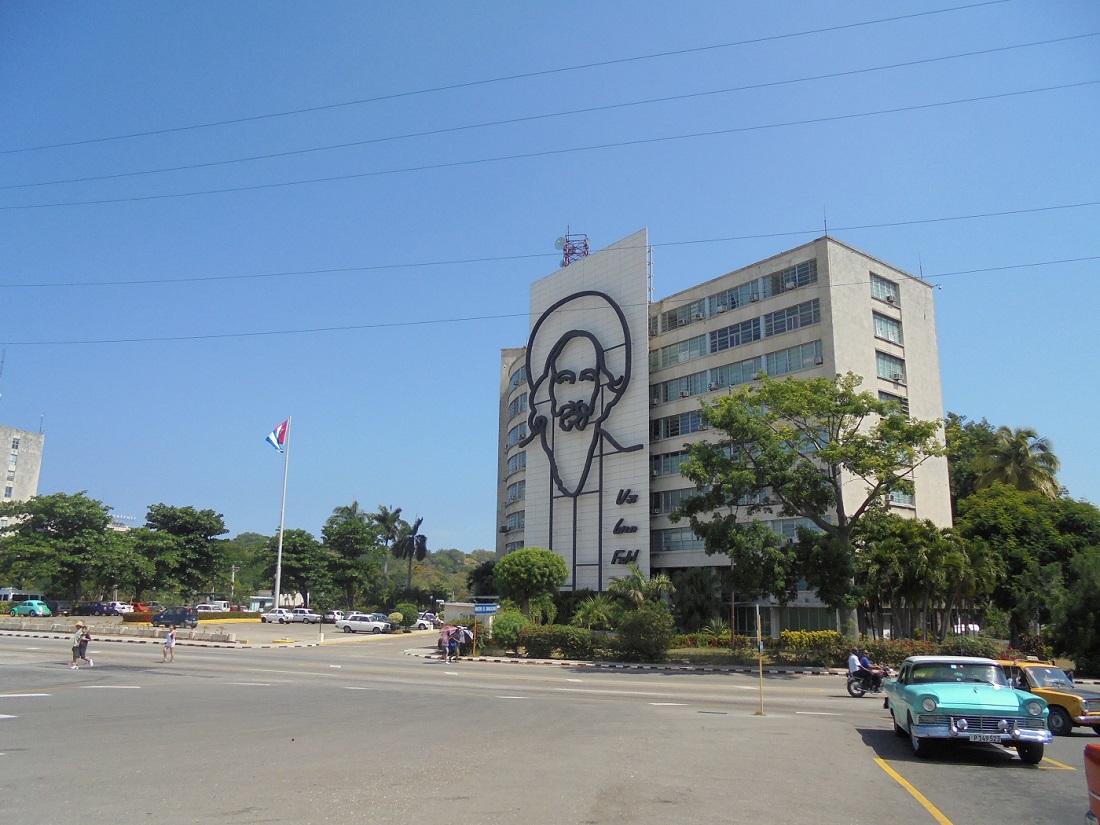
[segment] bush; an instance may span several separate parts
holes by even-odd
[[[658,662],[664,661],[675,637],[673,617],[665,604],[655,604],[647,603],[626,615],[618,629],[618,635],[614,647],[618,659],[626,661],[635,661]]]
[[[493,645],[509,651],[518,652],[520,632],[531,624],[528,620],[519,610],[505,610],[495,615],[493,619],[491,630],[491,637]]]
[[[523,647],[528,658],[552,658],[557,654],[564,658],[586,660],[593,658],[597,650],[596,637],[591,630],[568,625],[559,625],[543,626],[530,624],[520,631],[518,645]]]
[[[1006,646],[999,640],[985,636],[956,636],[947,638],[939,647],[938,653],[948,655],[977,656],[998,659],[1006,658]]]
[[[399,616],[398,623],[406,629],[415,623],[419,617],[419,611],[417,605],[405,602],[397,604],[391,617],[397,613]]]

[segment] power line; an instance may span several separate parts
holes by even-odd
[[[1058,85],[909,106],[758,125],[605,143],[440,163],[278,182],[165,194],[158,194],[89,200],[0,206],[0,211],[141,202],[274,189],[305,185],[471,166],[616,148],[646,145],[798,126],[819,124],[945,107],[1083,87],[1098,84],[1100,80],[1087,80]]]
[[[81,177],[2,185],[0,191],[122,179],[174,172],[189,171],[325,152],[417,138],[586,114],[702,98],[753,90],[827,80],[930,64],[969,57],[980,56],[1099,36],[1100,31],[1057,38],[979,50],[824,74],[638,100],[454,126],[367,139],[198,163]]]
[[[416,90],[383,94],[371,97],[263,114],[111,136],[0,150],[1,155],[61,148],[182,132],[279,118],[416,96],[564,73],[725,49],[846,30],[1002,4],[1010,0],[986,0],[977,3],[851,23],[729,42],[626,57],[444,85]]]
[[[356,331],[489,321],[530,317],[528,312],[384,322],[377,323],[231,333],[221,333],[105,339],[84,339],[0,342],[3,346],[89,345],[102,344],[159,343],[248,338]],[[970,270],[962,270],[925,276],[925,280],[957,275],[1066,264],[1100,260],[1100,255],[1075,258],[1007,265]],[[860,280],[831,284],[828,288],[837,288],[870,283],[870,279]],[[628,304],[624,306],[643,306],[638,304]],[[584,312],[589,310],[579,309],[572,311]],[[680,305],[691,302],[685,299]]]
[[[131,279],[107,281],[80,281],[0,284],[0,289],[122,286],[178,284],[262,279],[297,276],[336,274],[418,268],[494,263],[557,257],[560,253],[529,253],[500,256],[348,266],[229,275],[196,276],[155,279]],[[876,229],[1012,216],[1100,206],[1100,201],[1084,202],[959,215],[832,227],[834,232]],[[647,246],[658,248],[766,239],[817,234],[821,229],[804,229],[752,234],[651,243]]]

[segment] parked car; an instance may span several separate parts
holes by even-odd
[[[368,614],[358,613],[352,613],[334,622],[336,628],[348,633],[361,632],[370,632],[376,634],[388,632],[390,626],[388,621],[381,621]]]
[[[130,603],[134,613],[148,613],[152,612],[151,606],[143,602],[135,601]]]
[[[35,599],[29,599],[21,602],[10,609],[10,616],[23,616],[46,617],[51,616],[51,611],[48,605],[44,601]]]
[[[199,604],[195,606],[196,612],[203,613],[207,613],[226,612],[220,606],[211,604]]]
[[[166,608],[151,616],[151,622],[154,627],[173,625],[177,627],[187,627],[192,628],[197,627],[199,621],[197,612],[194,608],[183,606],[176,606]]]
[[[71,603],[67,601],[51,600],[45,600],[47,605],[50,609],[52,615],[57,616],[66,616],[70,615],[72,608]]]
[[[71,610],[71,615],[78,616],[93,616],[108,615],[107,610],[107,605],[102,602],[90,602],[78,605]]]
[[[389,619],[389,615],[379,612],[373,612],[371,613],[365,614],[372,619],[386,624],[386,629],[382,632],[390,632],[395,628],[395,623]]]
[[[333,624],[344,616],[344,612],[340,610],[334,609],[325,612],[322,617],[322,623],[329,624]]]
[[[104,603],[106,607],[106,611],[105,615],[120,615],[133,612],[133,607],[128,603],[117,601],[110,601]]]
[[[316,613],[311,608],[294,608],[291,613],[290,621],[310,624],[321,623],[322,619],[321,615]]]
[[[291,611],[284,608],[275,608],[265,613],[262,613],[260,617],[262,623],[287,623],[291,621]]]
[[[951,742],[991,743],[1015,748],[1023,762],[1036,765],[1042,760],[1046,744],[1053,740],[1047,726],[1047,702],[1041,698],[1012,688],[1001,666],[995,660],[978,657],[944,656],[911,656],[903,662],[896,679],[885,681],[886,706],[892,717],[896,736],[909,738],[912,751],[918,757],[928,757],[936,744]]]
[[[1043,698],[1047,703],[1049,710],[1047,725],[1053,735],[1070,735],[1075,725],[1089,726],[1100,735],[1100,692],[1077,687],[1066,673],[1051,662],[1044,662],[1035,657],[1019,660],[1000,660],[999,662],[1016,688]]]
[[[419,630],[427,630],[434,629],[439,626],[435,614],[429,613],[420,613],[418,618],[415,624],[415,628]]]

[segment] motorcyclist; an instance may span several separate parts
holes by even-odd
[[[870,659],[868,650],[863,650],[862,655],[859,659],[859,673],[863,681],[864,685],[874,692],[881,691],[883,676],[882,669],[877,667]]]

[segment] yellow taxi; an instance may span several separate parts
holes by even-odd
[[[1033,656],[1017,660],[998,660],[1002,667],[1017,688],[1029,692],[1046,700],[1049,706],[1048,727],[1053,735],[1069,735],[1073,727],[1079,725],[1092,727],[1095,732],[1100,734],[1100,692],[1077,687],[1066,673],[1052,662],[1045,662]]]

